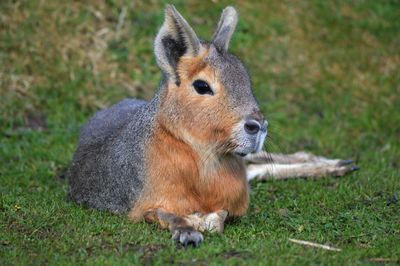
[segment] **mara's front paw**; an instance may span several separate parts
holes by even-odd
[[[176,228],[173,232],[173,239],[179,242],[182,246],[186,247],[189,245],[193,245],[194,247],[198,247],[203,241],[204,239],[202,234],[191,227],[178,227],[180,228]]]

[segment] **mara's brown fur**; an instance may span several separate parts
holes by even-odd
[[[218,168],[213,168],[214,162],[205,162],[199,154],[182,141],[173,136],[165,128],[159,127],[156,136],[150,145],[149,158],[158,158],[150,161],[149,169],[150,169],[148,182],[145,187],[145,196],[139,201],[131,212],[130,217],[135,219],[140,218],[147,212],[152,210],[159,209],[181,216],[185,216],[197,212],[206,213],[215,212],[221,210],[227,210],[231,216],[236,216],[243,215],[247,210],[249,198],[247,181],[245,178],[245,169],[243,163],[232,155],[227,155],[219,159]],[[213,160],[216,158],[211,158],[208,160]],[[204,167],[210,167],[205,170]]]
[[[237,117],[224,115],[231,112],[225,103],[226,91],[222,84],[218,82],[219,78],[217,70],[206,64],[203,59],[207,51],[197,57],[193,58],[182,57],[178,65],[179,74],[182,88],[188,87],[196,79],[205,79],[215,88],[215,94],[210,102],[207,98],[194,97],[192,92],[178,88],[175,83],[170,82],[163,98],[160,115],[156,117],[157,126],[149,146],[148,156],[149,160],[149,178],[145,188],[144,195],[130,213],[130,217],[134,219],[142,218],[145,213],[152,210],[158,209],[181,216],[189,215],[195,212],[208,213],[223,210],[228,211],[230,216],[240,216],[246,212],[249,200],[248,187],[243,160],[231,154],[222,153],[218,154],[218,150],[223,143],[228,143],[232,130],[231,125],[240,120],[239,114]],[[176,116],[175,108],[181,109],[182,116]],[[199,106],[204,106],[200,113]],[[214,119],[210,117],[218,117],[221,119]],[[228,148],[224,145],[224,152]],[[205,120],[204,116],[211,118]],[[181,90],[178,94],[175,90]]]

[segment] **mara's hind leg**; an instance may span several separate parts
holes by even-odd
[[[247,176],[248,180],[256,178],[261,180],[274,179],[284,179],[304,177],[319,178],[327,176],[342,176],[348,173],[360,169],[354,165],[352,160],[330,159],[320,156],[316,156],[310,153],[301,151],[293,154],[277,154],[262,152],[246,156],[245,159],[250,163],[247,167]]]

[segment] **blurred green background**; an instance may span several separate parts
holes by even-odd
[[[199,36],[209,40],[225,5],[234,5],[240,13],[240,20],[229,49],[242,59],[251,73],[256,96],[271,126],[271,139],[267,144],[269,151],[294,152],[302,149],[330,157],[353,158],[361,168],[359,172],[343,178],[328,178],[316,181],[304,180],[252,182],[251,206],[248,215],[228,225],[224,235],[206,235],[205,243],[198,249],[178,250],[167,232],[159,230],[156,225],[132,224],[124,217],[77,207],[66,199],[65,171],[74,152],[80,126],[96,111],[117,102],[125,97],[151,98],[159,83],[160,73],[153,55],[153,41],[163,20],[164,1],[43,1],[39,0],[19,1],[1,0],[0,8],[0,264],[167,264],[311,264],[337,264],[400,263],[400,172],[400,0],[317,1],[170,1],[187,19]],[[342,248],[340,253],[307,248],[288,242],[289,237],[329,244]]]

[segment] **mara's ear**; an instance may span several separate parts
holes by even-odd
[[[167,5],[165,11],[165,18],[164,23],[159,31],[155,40],[154,49],[158,65],[165,73],[174,79],[179,84],[179,78],[176,72],[178,62],[180,57],[184,55],[190,56],[194,56],[198,55],[201,47],[200,41],[193,30],[187,22],[175,8],[173,5]]]
[[[219,50],[226,51],[228,50],[229,45],[232,35],[235,30],[238,19],[238,15],[236,10],[233,7],[229,6],[222,11],[221,17],[216,30],[213,35],[212,42]]]

